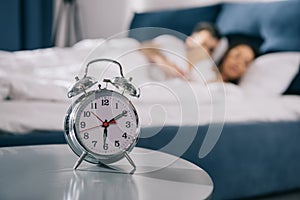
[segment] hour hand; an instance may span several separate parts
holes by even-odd
[[[107,137],[107,127],[104,127],[103,136],[103,148],[105,149]]]

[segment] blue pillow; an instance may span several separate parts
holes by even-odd
[[[260,49],[261,53],[281,51],[300,51],[300,25],[299,21],[300,17],[300,0],[287,0],[289,1],[267,2],[243,3],[233,3],[223,4],[221,11],[216,22],[222,34],[234,34],[236,33],[262,37],[265,40]]]
[[[170,10],[154,12],[140,13],[135,14],[130,26],[130,29],[140,28],[147,27],[160,27],[156,29],[134,30],[130,30],[129,36],[136,39],[140,41],[150,40],[159,35],[164,34],[170,34],[175,35],[177,34],[167,30],[168,29],[174,30],[186,35],[190,35],[193,30],[194,26],[199,22],[215,22],[217,16],[220,9],[220,5],[216,5],[210,6],[196,8],[176,10]],[[160,28],[166,28],[164,29],[158,29]]]
[[[278,51],[300,51],[300,0],[289,0],[285,1],[276,2],[264,5],[264,14],[261,19],[261,34],[265,41],[260,49],[264,53]]]
[[[226,3],[228,4],[223,4],[222,7],[221,11],[217,19],[216,24],[220,31],[222,35],[239,34],[255,36],[260,36],[259,26],[260,24],[260,19],[262,14],[262,10],[261,3]]]

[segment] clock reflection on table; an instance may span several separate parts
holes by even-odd
[[[108,199],[106,200],[113,199],[125,199],[138,200],[138,193],[137,188],[130,174],[118,173],[109,173],[111,172],[104,173],[100,173],[96,168],[92,168],[94,169],[73,171],[73,175],[70,180],[67,190],[65,191],[63,199],[66,200],[92,199]]]

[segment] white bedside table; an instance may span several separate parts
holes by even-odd
[[[167,200],[171,199],[182,200],[206,199],[211,196],[213,189],[213,184],[211,179],[207,173],[196,165],[184,160],[165,153],[139,148],[135,148],[130,154],[137,166],[137,171],[133,174],[122,173],[122,171],[113,173],[109,170],[84,162],[79,168],[79,170],[73,171],[72,168],[78,158],[67,145],[43,145],[39,146],[29,146],[0,148],[0,199],[7,200],[27,200],[39,199],[48,200],[87,200],[91,199],[116,200],[120,199],[125,200]],[[127,163],[120,161],[116,166],[126,171]],[[165,161],[168,160],[173,162],[166,166],[160,165],[159,161]]]

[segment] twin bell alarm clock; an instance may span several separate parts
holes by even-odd
[[[97,59],[89,62],[86,66],[84,75],[81,79],[75,76],[76,81],[69,89],[67,93],[68,98],[72,98],[77,97],[69,108],[64,121],[65,137],[68,144],[73,151],[79,158],[72,169],[76,169],[81,164],[83,160],[96,164],[102,164],[106,165],[120,160],[125,157],[135,170],[136,167],[132,159],[130,158],[129,153],[136,144],[140,132],[138,115],[136,110],[132,103],[125,95],[139,97],[141,91],[131,82],[133,78],[125,79],[121,64],[115,60],[107,59]],[[120,75],[111,79],[103,79],[103,83],[107,86],[103,88],[94,77],[88,76],[88,67],[95,62],[110,62],[119,67]],[[108,89],[108,85],[112,85],[114,90]]]

